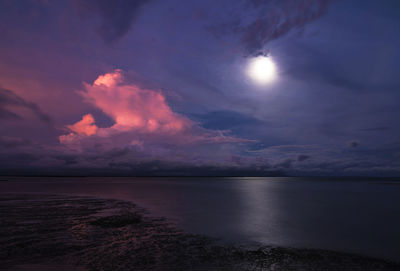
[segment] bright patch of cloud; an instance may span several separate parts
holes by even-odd
[[[79,121],[72,125],[68,125],[67,128],[72,132],[67,135],[60,135],[59,139],[61,143],[68,143],[74,141],[77,137],[82,136],[90,136],[96,134],[98,128],[95,124],[95,122],[94,118],[91,114],[87,114],[82,117],[82,120]]]
[[[95,134],[98,128],[97,127],[94,123],[96,122],[91,114],[87,114],[82,117],[82,120],[72,125],[67,126],[70,130],[78,134],[81,134],[89,136]]]

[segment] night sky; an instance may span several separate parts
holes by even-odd
[[[147,175],[261,175],[400,176],[400,0],[351,0],[207,0],[197,1],[155,0],[62,0],[0,0],[0,174]]]

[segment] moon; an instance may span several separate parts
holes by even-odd
[[[276,77],[276,68],[275,64],[272,60],[271,57],[263,56],[259,56],[250,60],[250,61],[247,68],[247,73],[250,78],[257,83],[261,85],[264,85],[273,81]]]

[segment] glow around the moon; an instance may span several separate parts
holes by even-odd
[[[276,69],[275,64],[270,57],[263,56],[259,56],[250,60],[247,70],[247,73],[250,78],[259,84],[266,84],[273,81],[276,77]]]

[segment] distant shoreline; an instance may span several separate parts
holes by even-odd
[[[337,180],[352,179],[357,180],[361,179],[365,180],[376,179],[380,179],[400,181],[400,176],[396,177],[397,176],[261,176],[252,176],[224,175],[39,175],[12,175],[0,175],[0,178],[64,178],[292,178],[307,179],[311,180],[316,179],[328,179]]]

